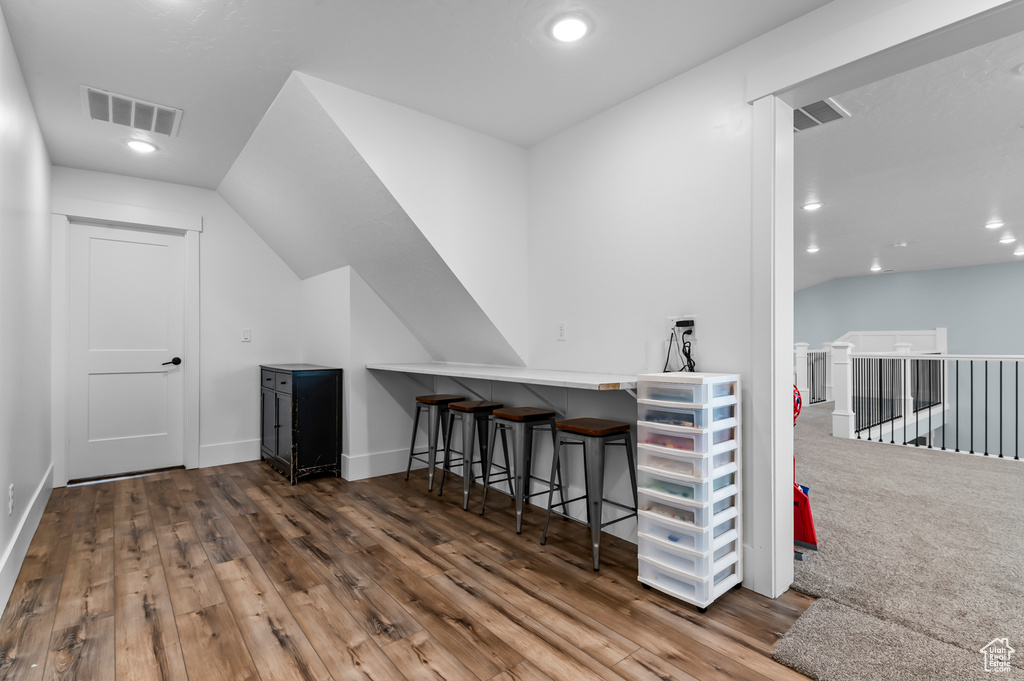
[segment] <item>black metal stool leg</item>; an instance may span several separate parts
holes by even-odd
[[[439,488],[438,496],[443,495],[443,489],[450,463],[451,443],[454,427],[454,420],[456,416],[455,412],[449,410],[447,416],[447,423],[448,423],[445,441],[445,451],[442,466],[442,473]]]
[[[489,444],[486,453],[484,468],[483,484],[484,486],[479,514],[483,515],[485,511],[486,498],[491,476],[491,469],[493,461],[493,455],[497,433],[499,426],[494,418],[490,418],[488,427],[489,433]],[[505,444],[504,431],[502,434],[503,447]],[[506,462],[507,460],[507,450],[506,452]]]
[[[548,504],[546,517],[541,539],[540,544],[545,546],[549,525],[554,492],[554,486],[549,484]],[[560,436],[556,433],[555,435],[554,448],[551,471],[551,476],[548,480],[553,480],[557,470],[560,470]],[[564,504],[564,495],[562,501],[562,510],[565,511]]]
[[[633,454],[631,440],[631,434],[627,432],[624,439],[627,457],[627,464],[630,475],[633,500],[634,500],[634,511],[638,510],[637,482],[636,475],[636,467]]]
[[[415,451],[415,445],[417,433],[419,417],[420,417],[421,407],[419,403],[417,403],[415,409],[410,448],[409,459],[407,467],[407,472],[405,478],[407,480],[409,479],[413,460],[413,455]]]
[[[588,481],[588,496],[587,503],[590,510],[589,516],[593,551],[593,565],[595,571],[599,570],[601,529],[603,517],[602,511],[603,505],[604,455],[604,439],[588,437],[584,439],[585,458],[589,460],[587,473]]]
[[[473,478],[472,473],[472,464],[476,425],[476,415],[472,413],[461,413],[462,437],[462,465],[463,487],[463,509],[465,510],[468,505],[468,499]]]

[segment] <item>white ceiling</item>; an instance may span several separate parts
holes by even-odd
[[[795,286],[797,290],[837,277],[871,275],[870,266],[877,260],[884,270],[902,272],[1024,260],[1012,254],[1024,241],[1024,34],[1017,34],[832,98],[853,116],[796,134]],[[811,200],[821,200],[825,206],[813,213],[798,208]],[[1003,230],[986,230],[983,225],[997,218],[1007,224]],[[1008,246],[998,242],[1006,233],[1021,240]],[[816,255],[805,252],[811,244],[821,247]]]
[[[298,70],[521,145],[530,145],[818,7],[826,0],[394,0],[0,0],[54,164],[216,188],[292,70]],[[82,84],[185,110],[177,139],[158,139],[161,153],[142,158],[123,147],[124,129],[88,120],[82,112],[78,87]],[[596,31],[580,44],[562,46],[543,33],[552,18],[573,8],[590,15]]]

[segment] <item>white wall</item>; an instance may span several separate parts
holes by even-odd
[[[414,396],[431,391],[413,378],[395,374],[369,372],[363,367],[371,363],[430,362],[430,355],[352,267],[344,267],[301,281],[300,288],[303,346],[303,362],[344,368],[344,449],[341,473],[345,479],[354,480],[406,470]]]
[[[848,331],[876,331],[946,327],[949,354],[1024,354],[1024,315],[1019,314],[1024,286],[1024,261],[999,264],[835,279],[795,292],[795,339],[810,343],[812,348],[837,339]]]
[[[203,216],[203,230],[200,240],[201,313],[200,330],[200,467],[259,458],[259,363],[283,363],[301,361],[302,347],[298,301],[298,278],[218,195],[211,190],[82,170],[53,167],[53,195],[198,215]],[[241,343],[242,328],[252,329],[252,342]]]
[[[298,75],[414,222],[520,356],[528,362],[526,297],[504,295],[509,291],[525,291],[527,283],[527,153],[525,149],[383,100],[304,74]]]
[[[0,12],[0,377],[0,495],[4,500],[0,514],[0,608],[6,605],[29,543],[52,488],[50,446],[50,162],[5,21]],[[5,513],[8,487],[13,483],[15,492],[13,513]]]

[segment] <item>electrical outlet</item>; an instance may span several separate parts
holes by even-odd
[[[566,322],[562,321],[557,324],[556,340],[562,342],[567,341],[567,335]]]
[[[688,342],[695,343],[697,336],[697,330],[696,315],[683,315],[677,319],[681,322],[688,321],[693,324],[687,328],[692,332],[685,337]]]
[[[668,335],[674,332],[676,322],[678,318],[673,316],[667,316],[666,319],[666,327]]]
[[[247,328],[242,329],[241,341],[246,343],[251,342],[251,329]]]
[[[9,509],[9,515],[13,514],[14,502],[14,485],[13,483],[9,485],[9,505],[8,503]]]

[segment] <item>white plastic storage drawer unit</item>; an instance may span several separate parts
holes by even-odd
[[[638,376],[638,491],[639,507],[638,534],[639,580],[646,585],[703,608],[742,580],[742,481],[740,439],[740,379],[734,374],[704,374],[679,372]]]

